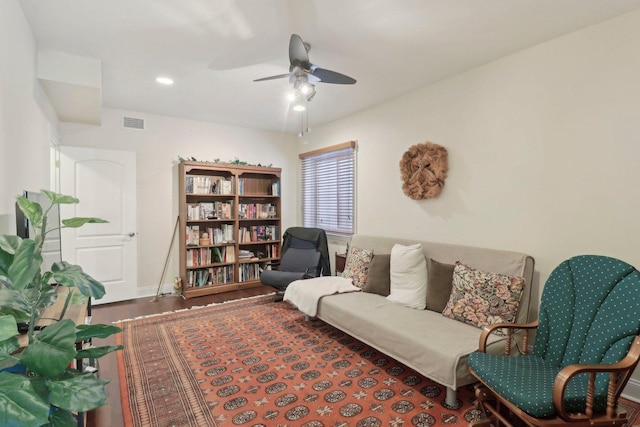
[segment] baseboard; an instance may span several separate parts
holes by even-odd
[[[635,402],[640,404],[640,380],[631,378],[628,382],[623,391],[620,395],[624,398]]]
[[[143,298],[151,296],[155,296],[159,286],[155,285],[156,286],[137,287],[137,298]],[[174,294],[174,288],[173,283],[164,283],[159,287],[160,294]]]

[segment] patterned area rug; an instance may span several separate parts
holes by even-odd
[[[123,331],[119,339],[125,349],[118,353],[123,413],[126,426],[265,426],[344,427],[465,425],[479,416],[472,404],[473,394],[469,387],[458,390],[459,408],[449,408],[444,404],[445,388],[427,379],[396,361],[319,320],[305,321],[300,312],[283,302],[273,302],[273,295],[268,295],[120,323]]]

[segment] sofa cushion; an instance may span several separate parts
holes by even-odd
[[[524,278],[476,270],[461,263],[457,263],[454,269],[453,286],[450,298],[442,314],[447,317],[479,327],[495,323],[512,323],[516,318],[520,300],[524,287]]]
[[[377,254],[373,256],[363,290],[363,291],[384,296],[388,296],[390,292],[390,254]]]
[[[397,244],[391,249],[390,264],[390,294],[386,297],[389,301],[403,305],[415,309],[424,309],[426,305],[427,276],[426,261],[420,244],[406,246]]]
[[[343,277],[352,279],[354,286],[361,288],[364,286],[368,273],[370,263],[373,257],[373,251],[354,247],[351,247],[347,256],[344,270],[341,277]]]
[[[428,282],[426,300],[426,309],[442,313],[449,300],[452,289],[453,275],[455,264],[448,264],[439,262],[430,258],[427,260]]]
[[[355,292],[326,296],[320,300],[317,317],[390,356],[409,367],[443,385],[454,388],[477,381],[469,372],[467,365],[467,356],[477,350],[480,331],[473,326],[446,318],[439,313],[428,310],[415,310],[391,302],[379,295],[363,292]],[[503,346],[496,343],[504,341],[504,337],[499,337],[492,334],[489,338],[489,352],[504,352]]]

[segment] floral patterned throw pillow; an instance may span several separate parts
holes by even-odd
[[[520,301],[524,287],[524,278],[480,271],[458,262],[454,268],[452,293],[446,306],[442,313],[444,316],[479,327],[496,323],[513,323],[516,318]]]
[[[373,257],[373,251],[359,248],[351,247],[348,254],[342,276],[343,277],[352,279],[354,286],[361,288],[364,286],[368,273],[369,267]]]

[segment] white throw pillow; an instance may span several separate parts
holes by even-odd
[[[427,279],[427,274],[426,261],[420,244],[407,246],[395,244],[392,249],[390,259],[390,294],[386,297],[389,301],[403,305],[415,309],[425,309],[426,305]]]

